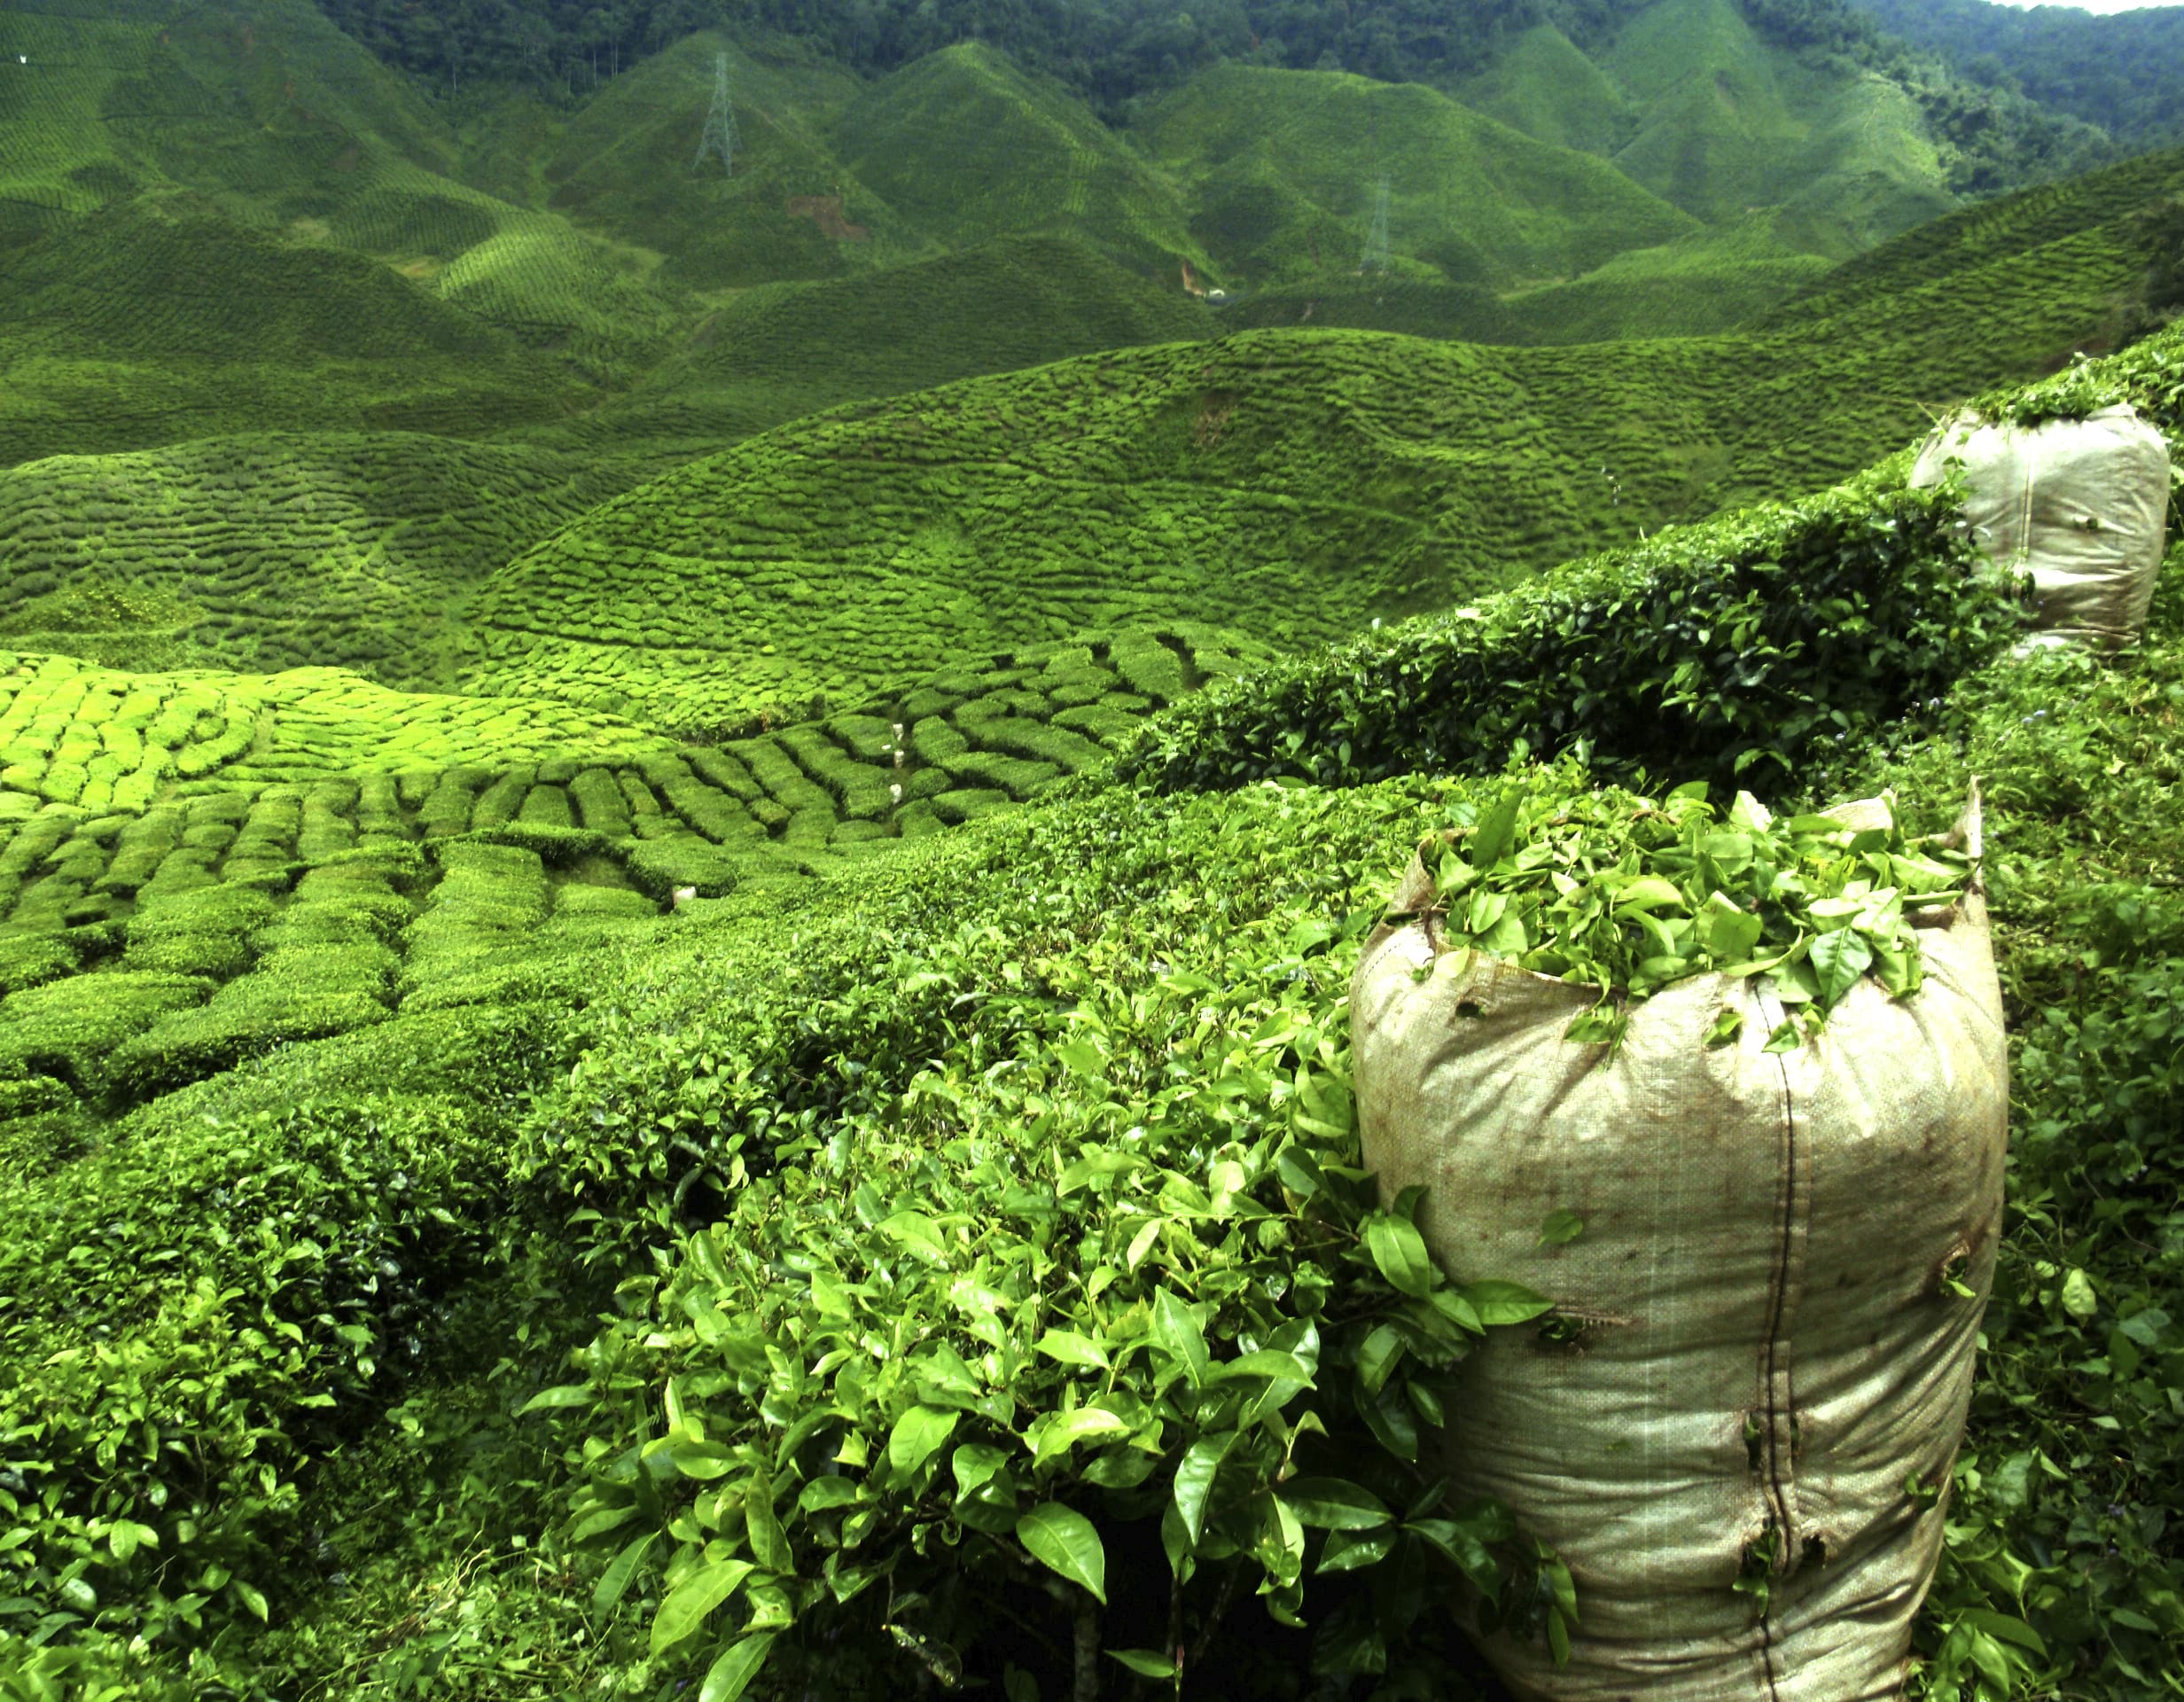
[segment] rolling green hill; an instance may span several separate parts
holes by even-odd
[[[556,437],[611,446],[624,438],[695,454],[839,402],[930,387],[961,378],[1030,367],[1097,350],[1205,338],[1217,322],[1171,281],[1141,278],[1100,251],[1072,238],[1008,238],[925,261],[824,282],[770,285],[738,293],[698,323],[682,345],[625,395]]]
[[[1701,458],[1720,452],[1722,427],[1704,393],[1727,402],[1727,375],[1634,349],[1607,363],[1342,332],[1266,333],[1100,355],[838,411],[776,431],[618,498],[496,574],[474,599],[464,677],[475,690],[566,693],[670,724],[736,723],[820,699],[840,705],[958,654],[1065,638],[1079,628],[1186,614],[1241,628],[1263,642],[1299,644],[1462,595],[1517,570],[1654,525],[1698,499]],[[1637,449],[1654,434],[1681,448],[1664,457]],[[1604,464],[1625,481],[1622,509]]]
[[[528,161],[549,207],[590,230],[656,257],[666,278],[705,293],[792,279],[835,277],[928,252],[923,233],[895,216],[846,166],[829,135],[832,116],[862,92],[859,80],[782,38],[764,35],[745,41],[715,31],[690,36],[607,87],[534,143]],[[714,160],[700,170],[693,162],[713,91],[715,58],[728,53],[741,137],[737,169],[731,178]],[[835,202],[839,216],[832,232],[819,218],[796,213],[795,206],[812,199]],[[479,141],[497,146],[493,121],[480,125]],[[835,233],[851,226],[866,233],[853,239]]]
[[[1065,638],[1080,628],[1190,614],[1290,647],[1467,597],[1525,573],[1721,505],[1822,486],[1910,437],[1954,397],[2050,371],[2108,333],[2144,272],[2149,237],[2138,212],[2177,183],[2184,159],[2163,157],[2061,191],[2035,191],[1960,218],[1980,239],[1911,234],[1868,262],[1875,295],[1838,301],[1819,285],[1765,332],[1561,347],[1495,348],[1333,331],[1249,331],[1217,341],[1094,356],[833,413],[778,430],[620,497],[496,574],[472,603],[462,677],[480,689],[567,696],[667,726],[728,725],[854,700],[948,654]]]
[[[845,108],[833,129],[845,164],[916,227],[948,246],[965,246],[1010,234],[1073,235],[1100,246],[1142,273],[1170,277],[1181,261],[1205,262],[1175,188],[1078,100],[1024,74],[999,54],[966,43],[923,59],[872,87]]]
[[[394,426],[472,433],[558,412],[657,351],[685,305],[651,281],[643,262],[579,238],[563,219],[503,204],[454,181],[455,135],[417,93],[297,0],[254,0],[214,16],[160,0],[126,0],[98,16],[55,11],[20,15],[18,55],[0,98],[12,107],[0,154],[0,196],[17,237],[0,255],[0,285],[11,309],[0,321],[0,459],[142,447],[240,429]]]
[[[55,9],[9,14],[19,60],[1,83],[0,214],[18,239],[0,250],[0,462],[149,447],[251,430],[422,430],[476,439],[514,431],[569,452],[690,456],[831,405],[1083,352],[1197,334],[1181,271],[1243,288],[1236,323],[1392,330],[1502,343],[1714,334],[1766,310],[1813,277],[1807,254],[1843,254],[1933,207],[1931,153],[1887,78],[1829,72],[1760,39],[1730,0],[1660,0],[1581,52],[1545,24],[1522,35],[1469,96],[1533,137],[1431,90],[1334,73],[1216,65],[1109,128],[1069,90],[970,42],[863,80],[801,37],[759,29],[688,35],[569,107],[506,90],[452,113],[425,98],[300,0],[250,0],[215,17],[166,0],[122,0],[97,17]],[[745,137],[735,176],[691,164],[716,55],[727,53]],[[1391,271],[1357,277],[1381,180],[1390,184]]]
[[[1782,207],[1802,248],[1838,260],[1946,210],[1955,202],[1922,114],[1906,90],[1879,75],[1852,74],[1818,78],[1790,56],[1759,42],[1734,0],[1664,0],[1627,23],[1602,56],[1603,67],[1629,93],[1639,120],[1634,133],[1613,157],[1634,179],[1711,223],[1738,218],[1764,207]]]
[[[2128,313],[2144,293],[2149,266],[2167,257],[2158,215],[2184,185],[2184,151],[2172,149],[1953,213],[1841,266],[1784,301],[1766,321],[1782,329],[1899,314],[1912,301],[1938,321],[1961,304],[1970,309],[1957,320],[1957,334],[1985,338],[1981,305],[1995,291],[2013,291],[2027,275],[2047,281],[2059,298],[2075,294],[2083,304],[2105,295],[2114,318]],[[2102,332],[2089,329],[2084,347],[2096,348]]]
[[[1194,225],[1221,264],[1253,285],[1354,273],[1370,226],[1378,182],[1391,185],[1390,247],[1428,276],[1498,287],[1585,271],[1619,250],[1671,239],[1695,228],[1692,220],[1645,194],[1609,166],[1568,149],[1540,144],[1420,85],[1384,85],[1344,74],[1268,71],[1224,65],[1159,100],[1134,128],[1155,159],[1191,187]]]
[[[138,664],[360,668],[387,683],[566,694],[682,728],[743,724],[757,714],[854,702],[962,649],[991,652],[1133,621],[1210,617],[1285,645],[1395,617],[1725,502],[1833,478],[1905,434],[1950,395],[2041,371],[2115,334],[2159,241],[2145,214],[2175,193],[2183,163],[2164,155],[1954,215],[1821,277],[1766,217],[1615,256],[1587,277],[1511,298],[1401,275],[1256,295],[1213,314],[1081,242],[1021,238],[843,277],[725,293],[636,384],[569,413],[564,352],[445,300],[495,287],[488,260],[521,230],[487,236],[429,281],[342,249],[240,227],[186,191],[153,191],[82,217],[6,258],[20,357],[0,426],[25,452],[56,434],[116,449],[300,414],[308,426],[397,425],[412,436],[220,438],[166,457],[46,460],[7,476],[8,627],[19,641]],[[670,465],[828,406],[1114,347],[1182,346],[1005,379],[895,408],[856,409],[776,433],[589,519],[584,509]],[[1348,322],[1524,343],[1606,340],[1636,319],[1709,336],[1564,352],[1384,344],[1316,334]],[[1196,347],[1190,340],[1255,321],[1307,333]],[[504,449],[437,445],[417,429],[500,437]],[[1720,318],[1773,313],[1757,337],[1721,335]],[[585,257],[614,253],[557,225]]]
[[[636,470],[524,448],[478,447],[415,433],[327,433],[200,439],[170,450],[43,459],[0,471],[0,639],[16,649],[59,650],[128,668],[197,666],[272,672],[308,665],[356,668],[391,685],[444,683],[448,673],[444,646],[463,597],[487,573],[636,480]]]

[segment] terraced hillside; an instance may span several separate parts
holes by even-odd
[[[154,1094],[292,1041],[326,1037],[409,1012],[516,997],[543,961],[656,919],[682,899],[738,894],[753,904],[864,854],[991,814],[1105,761],[1151,713],[1268,658],[1242,636],[1179,622],[970,660],[833,715],[717,746],[677,746],[633,726],[538,700],[401,695],[332,668],[269,675],[120,673],[53,656],[0,654],[0,1120],[44,1108]]]
[[[1587,271],[1617,252],[1669,240],[1696,229],[1696,221],[1647,193],[1604,162],[1525,137],[1420,85],[1386,85],[1338,73],[1274,71],[1228,64],[1211,70],[1154,105],[1134,128],[1154,158],[1190,188],[1193,225],[1228,271],[1254,287],[1354,274],[1375,215],[1378,183],[1390,184],[1390,248],[1406,270],[1424,277],[1502,289]]]
[[[1642,441],[1720,445],[1733,402],[1726,379],[1689,356],[1547,357],[1519,371],[1511,353],[1338,332],[1267,333],[1108,355],[831,412],[703,461],[609,504],[496,574],[474,600],[464,678],[472,689],[570,695],[670,725],[731,724],[852,700],[960,655],[1065,637],[1083,628],[1189,615],[1239,627],[1264,643],[1299,644],[1470,593],[1517,568],[1625,537],[1697,501],[1699,469],[1684,455],[1644,454]],[[1624,390],[1618,409],[1600,405],[1610,385]]]
[[[1762,334],[1578,351],[1371,343],[1318,331],[1344,304],[1308,291],[1210,312],[1079,243],[1029,238],[823,285],[768,286],[729,298],[678,354],[621,401],[514,429],[496,449],[393,433],[217,438],[159,454],[51,458],[0,474],[0,626],[12,644],[144,667],[354,667],[389,684],[548,692],[625,707],[669,727],[740,726],[760,713],[803,714],[815,695],[838,707],[940,664],[956,645],[981,654],[1120,621],[1204,616],[1288,646],[1433,605],[1729,500],[1821,482],[1909,434],[1949,396],[2044,370],[2113,333],[2160,243],[2149,215],[2184,182],[2184,157],[2172,153],[1963,213],[1887,246],[1782,305]],[[329,301],[370,381],[394,386],[546,359],[363,260],[287,246],[300,301]],[[305,328],[254,322],[250,302],[210,293],[164,301],[168,318],[113,312],[160,382],[101,368],[124,395],[101,429],[160,436],[257,405],[255,390],[219,402],[232,360],[196,368],[171,355],[185,309],[233,320],[207,351],[286,338],[297,361],[318,358]],[[1183,343],[813,419],[587,519],[592,507],[668,465],[825,402],[1119,343],[1170,342],[1251,320],[1305,318],[1304,334]],[[1353,285],[1360,309],[1392,295],[1389,315],[1495,316],[1500,337],[1595,336],[1612,328],[1619,296],[1576,283],[1510,301],[1401,277]],[[1765,221],[1609,262],[1673,316],[1704,311],[1716,261],[1744,254],[1757,275],[1793,276]],[[25,321],[63,343],[89,316],[54,257],[104,222],[152,218],[136,201],[93,216],[14,261],[50,268]],[[243,253],[187,212],[120,247],[91,245],[81,276],[96,285],[99,256]],[[382,292],[413,319],[372,316],[339,292],[312,295],[326,268],[374,301]],[[432,425],[440,402],[410,390],[388,412]],[[29,365],[9,398],[20,410],[42,404]],[[443,390],[456,428],[480,426]]]
[[[1783,234],[1788,215],[1774,211],[1703,230],[1661,246],[1619,254],[1583,277],[1513,297],[1504,306],[1521,331],[1513,340],[1554,343],[1605,341],[1634,337],[1720,334],[1749,326],[1790,297],[1819,283],[1834,270],[1829,262],[1801,249]]]
[[[1742,329],[1833,273],[1833,263],[1782,240],[1780,216],[1770,212],[1730,226],[1704,228],[1655,246],[1628,249],[1568,281],[1509,293],[1419,277],[1410,271],[1325,279],[1250,293],[1223,313],[1222,322],[1260,327],[1313,325],[1386,331],[1491,344],[1564,344],[1721,334]]]
[[[565,696],[672,728],[731,726],[854,700],[954,653],[1058,639],[1083,628],[1192,613],[1289,648],[1470,597],[1517,576],[1731,503],[1820,487],[1913,438],[1952,397],[2050,371],[2101,333],[2144,275],[2149,238],[2135,212],[2055,241],[2043,192],[1994,209],[1992,242],[1902,298],[1830,317],[1824,338],[1788,316],[1777,333],[1566,347],[1493,348],[1306,328],[1091,357],[820,416],[693,465],[602,508],[495,574],[473,602],[460,677],[479,690]],[[2093,194],[2143,207],[2184,164],[2168,159]]]
[[[605,457],[581,460],[527,448],[474,446],[415,433],[324,433],[201,439],[176,449],[120,455],[56,457],[0,470],[0,643],[27,650],[60,650],[130,668],[208,667],[273,672],[308,664],[355,668],[389,685],[446,683],[448,628],[467,590],[492,570],[637,479]]]
[[[766,285],[739,293],[695,326],[685,345],[624,397],[548,434],[549,440],[611,448],[625,441],[694,454],[844,402],[932,387],[960,378],[1022,369],[1103,349],[1203,339],[1220,323],[1167,279],[1147,280],[1078,238],[1007,238],[934,259],[840,279]]]
[[[2167,258],[2157,224],[2184,182],[2184,150],[2170,149],[1950,214],[1838,267],[1759,320],[1763,329],[1785,332],[1854,322],[1862,316],[1913,314],[1938,326],[1955,316],[1956,335],[1988,340],[1985,321],[1990,302],[2017,288],[2011,277],[2032,273],[2048,280],[2055,299],[2087,302],[2103,290],[2118,316],[2140,303],[2149,265]],[[2088,332],[2089,350],[2102,339]]]

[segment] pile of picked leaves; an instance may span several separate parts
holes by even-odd
[[[1768,1050],[1795,1050],[1865,975],[1899,998],[1918,990],[1923,966],[1911,912],[1954,902],[1970,885],[1974,860],[1944,840],[1907,839],[1887,793],[1855,813],[1775,816],[1748,793],[1739,793],[1725,817],[1707,800],[1705,782],[1681,786],[1658,800],[1619,789],[1587,790],[1573,779],[1568,789],[1513,786],[1473,822],[1427,837],[1419,848],[1435,894],[1422,915],[1439,955],[1425,972],[1463,972],[1477,952],[1598,991],[1600,1000],[1571,1027],[1570,1039],[1613,1044],[1621,1038],[1629,1003],[1703,972],[1758,979],[1790,1011],[1767,1041]],[[1743,1011],[1726,1006],[1709,1034],[1710,1044],[1728,1044],[1742,1031]]]

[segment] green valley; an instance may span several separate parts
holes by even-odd
[[[1969,1431],[1902,1512],[1935,1534],[1938,1569],[1885,1692],[1908,1702],[2134,1702],[2176,1687],[2184,1598],[2184,543],[2167,550],[2142,636],[2116,653],[2028,646],[2025,589],[1966,520],[1964,487],[1914,480],[1912,451],[1966,404],[2028,428],[2127,405],[2184,455],[2184,152],[2136,152],[2121,84],[2071,105],[1889,35],[1840,0],[29,0],[0,14],[0,1702],[386,1702],[409,1697],[833,1702],[977,1690],[1010,1702],[1509,1702],[1492,1666],[1603,1658],[1581,1547],[1542,1542],[1520,1497],[1452,1495],[1462,1394],[1519,1355],[1576,1377],[1632,1322],[1427,1249],[1432,1198],[1376,1184],[1353,1036],[1352,977],[1414,855],[1441,894],[1519,870],[1514,822],[1720,823],[1694,832],[1697,900],[1604,863],[1585,925],[1822,1011],[1865,977],[1912,999],[1902,942],[1975,786],[2012,1078],[2000,1238],[1966,1243],[1919,1305],[1982,1305]],[[1710,1561],[1739,1658],[1760,1663],[1797,1591],[1858,1585],[1864,1550],[1771,1524]],[[1815,1020],[1730,1027],[1694,1066],[1856,1069]],[[1595,985],[1499,906],[1446,899],[1512,972]],[[1543,1268],[1611,1228],[1581,1173],[1537,1236]],[[1774,1420],[1755,1407],[1696,1476],[1750,1487]],[[1823,897],[1751,850],[1768,821],[1820,849]],[[1646,988],[1603,985],[1604,1068]],[[1817,813],[1888,795],[1902,833]],[[1689,1130],[1663,1134],[1663,1173],[1698,1174]]]

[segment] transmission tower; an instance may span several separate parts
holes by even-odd
[[[734,154],[739,139],[729,90],[728,54],[716,54],[714,92],[694,165],[702,166],[709,155],[718,154],[725,171],[732,176]]]
[[[1385,273],[1391,265],[1390,216],[1391,184],[1384,177],[1377,185],[1373,216],[1367,242],[1359,269],[1361,273]]]

